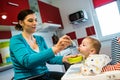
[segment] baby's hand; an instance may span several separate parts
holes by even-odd
[[[120,45],[120,37],[118,37],[118,42]]]

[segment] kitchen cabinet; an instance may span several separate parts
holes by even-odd
[[[24,9],[28,9],[29,7],[29,5],[28,0],[0,0],[0,25],[13,25],[17,24],[17,16],[20,11]],[[6,19],[1,18],[3,17],[2,16],[5,15],[7,16]],[[4,17],[5,18],[5,16]]]
[[[60,24],[61,25],[60,29],[64,29],[63,28],[62,20],[60,15],[59,8],[56,7],[46,3],[39,0],[38,0],[38,4],[40,12],[42,23],[47,23]]]
[[[12,35],[11,32],[12,31],[0,31],[0,39],[10,39]]]

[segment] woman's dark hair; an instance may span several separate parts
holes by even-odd
[[[20,19],[21,21],[24,20],[27,15],[35,13],[35,12],[29,9],[27,9],[20,11],[20,12],[17,17],[18,23]],[[19,23],[15,26],[15,29],[21,31],[24,29],[22,27]]]

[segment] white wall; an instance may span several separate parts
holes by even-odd
[[[63,34],[65,34],[69,32],[75,31],[76,33],[77,38],[85,37],[86,35],[86,33],[85,28],[90,26],[94,24],[93,23],[92,19],[93,15],[91,11],[92,11],[90,1],[93,1],[91,0],[52,0],[52,5],[55,5],[53,6],[59,7],[61,16],[62,18],[63,23],[64,27],[64,29],[62,33]],[[88,15],[88,21],[83,23],[81,23],[78,25],[74,25],[70,24],[70,22],[68,18],[68,15],[77,11],[81,10],[82,9],[86,10],[86,11]],[[110,55],[111,53],[111,41],[105,41],[100,43],[102,43],[102,44],[101,52],[99,53],[104,53]]]
[[[76,31],[78,39],[79,38],[87,35],[86,34],[86,33],[84,28],[87,27],[91,26],[93,24],[91,19],[90,8],[89,0],[52,0],[52,4],[58,7],[59,7],[63,23],[64,27],[63,34],[68,33],[66,32]],[[87,14],[88,14],[88,18],[89,18],[87,22],[83,22],[78,25],[74,25],[70,24],[70,22],[68,18],[68,15],[77,11],[82,10],[82,9],[86,10]]]
[[[102,43],[102,47],[100,53],[106,54],[110,56],[111,56],[111,40],[107,41],[101,42]]]

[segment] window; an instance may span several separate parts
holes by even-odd
[[[98,22],[95,23],[96,29],[98,33],[98,38],[104,40],[109,39],[114,37],[112,36],[117,36],[119,34],[120,36],[120,28],[119,30],[120,24],[120,17],[119,10],[118,6],[117,1],[107,0],[102,0],[105,1],[112,1],[107,3],[106,3],[102,5],[96,6],[95,2],[94,5],[94,6],[96,14],[97,18],[96,16]]]

